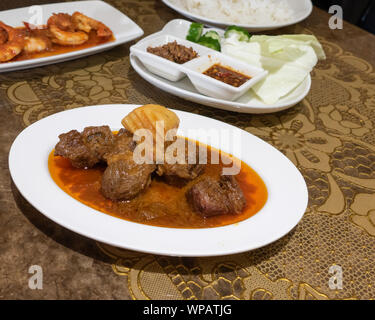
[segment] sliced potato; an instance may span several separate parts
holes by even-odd
[[[126,129],[130,131],[134,134],[139,129],[147,129],[151,131],[153,135],[154,141],[156,140],[156,130],[157,122],[161,121],[161,122],[164,127],[164,132],[158,132],[159,135],[163,133],[163,141],[167,131],[173,129],[177,129],[179,125],[179,119],[176,114],[172,111],[161,105],[149,104],[142,106],[135,109],[122,119],[122,124]]]

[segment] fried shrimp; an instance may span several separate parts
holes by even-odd
[[[106,38],[111,36],[112,32],[106,25],[79,12],[74,12],[72,16],[72,18],[75,24],[78,29],[88,33],[92,30],[94,30],[97,32],[97,36]]]
[[[87,41],[89,37],[85,32],[76,30],[79,29],[75,25],[72,18],[69,14],[61,13],[53,14],[48,20],[47,24],[51,33],[53,37],[52,42],[62,45],[78,45],[82,44]]]
[[[39,26],[34,26],[26,22],[24,22],[24,24],[27,30],[27,34],[25,37],[25,42],[24,51],[27,53],[35,53],[44,51],[49,49],[52,45],[51,41],[45,33],[42,32],[46,31],[46,29]]]
[[[50,16],[46,24],[36,25],[23,21],[24,27],[20,27],[14,28],[0,21],[0,64],[4,62],[25,60],[74,51],[104,43],[111,40],[112,32],[106,25],[79,12],[73,14],[63,13],[55,13]]]
[[[5,62],[10,60],[19,54],[20,54],[23,49],[25,41],[23,32],[15,28],[9,26],[0,21],[0,28],[1,32],[0,43],[0,62]]]
[[[4,29],[0,28],[0,45],[1,45],[7,42],[8,38],[8,34],[7,33]]]

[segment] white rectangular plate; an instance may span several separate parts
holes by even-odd
[[[42,66],[74,59],[104,51],[137,38],[143,35],[143,30],[134,22],[128,17],[118,10],[103,1],[94,0],[96,1],[85,1],[67,2],[27,7],[0,12],[0,20],[9,25],[14,27],[23,26],[23,21],[35,24],[46,24],[47,20],[52,14],[61,12],[71,14],[77,11],[81,12],[86,15],[102,22],[110,28],[113,32],[115,39],[114,41],[92,47],[57,55],[20,61],[0,63],[0,72],[5,72]]]

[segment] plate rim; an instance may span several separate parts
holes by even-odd
[[[235,24],[248,30],[259,31],[272,30],[281,28],[293,25],[298,23],[304,20],[310,16],[313,9],[313,5],[311,0],[304,0],[309,7],[305,14],[301,17],[291,22],[286,22],[273,25],[267,25],[245,24]],[[202,22],[207,25],[223,28],[234,24],[233,23],[225,22],[218,22],[209,18],[192,13],[188,12],[188,11],[173,4],[168,0],[161,0],[165,5],[174,10],[182,15],[195,21]]]
[[[292,162],[283,154],[271,145],[259,138],[239,128],[221,121],[183,111],[175,110],[179,113],[189,115],[193,117],[204,118],[203,120],[216,123],[221,123],[228,127],[245,132],[250,138],[255,140],[259,144],[265,146],[271,150],[276,151],[296,175],[295,176],[303,188],[301,191],[305,199],[301,203],[301,210],[295,220],[286,227],[286,229],[266,243],[262,243],[257,246],[249,246],[245,249],[242,247],[236,250],[222,249],[220,252],[217,248],[215,252],[192,252],[185,248],[183,253],[167,248],[160,249],[141,248],[112,242],[99,236],[88,234],[72,226],[67,222],[62,222],[52,214],[42,210],[34,200],[29,198],[29,196],[20,183],[17,170],[14,166],[14,159],[17,155],[20,141],[24,135],[30,134],[29,132],[37,129],[41,122],[48,124],[49,119],[62,117],[68,113],[85,112],[95,107],[99,113],[103,109],[113,108],[114,110],[120,107],[128,111],[140,105],[132,104],[110,104],[108,105],[88,106],[64,111],[53,114],[34,123],[23,130],[15,139],[11,147],[8,160],[10,173],[13,181],[18,190],[27,201],[37,210],[42,214],[56,223],[83,236],[114,246],[130,250],[154,254],[176,256],[197,257],[218,256],[238,253],[253,250],[264,246],[276,241],[291,231],[303,217],[308,203],[308,192],[306,184],[302,175]],[[214,230],[214,235],[216,230],[224,230],[224,233],[236,228],[241,224],[247,224],[249,220],[253,221],[257,220],[261,212],[250,218],[242,221],[236,224],[213,228],[189,229],[170,228],[150,226],[117,218],[93,209],[74,199],[57,186],[50,176],[47,165],[49,181],[53,185],[55,190],[59,190],[58,193],[71,201],[71,206],[75,207],[78,203],[78,208],[85,208],[90,212],[100,213],[102,217],[106,216],[106,220],[110,219],[117,222],[122,221],[123,225],[127,224],[133,227],[137,225],[136,229],[147,229],[149,232],[156,229],[156,233],[161,230],[164,233],[181,233],[184,237],[188,234],[202,233],[203,231]],[[262,177],[262,173],[256,170],[258,174]],[[270,190],[268,184],[266,189]],[[267,200],[265,207],[269,201]],[[261,211],[265,208],[264,206]]]

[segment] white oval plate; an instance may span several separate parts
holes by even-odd
[[[242,155],[234,154],[251,166],[262,178],[268,188],[268,199],[264,207],[253,217],[235,224],[221,227],[197,229],[181,229],[149,226],[120,219],[95,210],[74,199],[57,186],[51,177],[48,168],[48,157],[58,140],[58,135],[73,129],[81,130],[85,127],[106,124],[115,130],[121,128],[121,119],[137,106],[133,105],[101,105],[74,109],[55,114],[38,121],[21,132],[12,145],[9,156],[9,167],[12,178],[19,191],[36,209],[55,222],[77,233],[104,243],[122,248],[156,254],[179,256],[212,256],[232,254],[250,250],[264,246],[280,238],[289,232],[301,219],[307,206],[308,194],[304,179],[293,163],[280,152],[264,141],[238,128],[219,121],[198,115],[175,110],[180,119],[180,128],[184,133],[188,129],[211,128],[228,130],[240,136]],[[223,151],[230,152],[223,147]]]
[[[50,16],[54,13],[67,13],[71,14],[78,11],[92,18],[99,20],[108,26],[113,32],[115,39],[114,41],[76,51],[72,51],[67,53],[32,59],[5,63],[0,63],[0,73],[3,72],[25,69],[61,62],[74,59],[104,51],[137,38],[143,35],[143,30],[134,22],[128,17],[118,10],[110,5],[102,1],[95,0],[93,1],[84,1],[66,2],[26,7],[3,11],[0,12],[0,20],[9,25],[16,27],[23,26],[23,21],[35,24],[45,24]],[[40,13],[41,21],[35,20],[35,18],[39,18]]]
[[[262,31],[275,29],[284,27],[295,24],[302,21],[308,17],[311,13],[313,8],[311,0],[282,0],[287,1],[294,12],[293,16],[287,22],[264,25],[256,24],[246,24],[232,23],[222,22],[204,17],[190,12],[184,9],[173,4],[168,0],[162,0],[165,4],[182,15],[188,18],[206,25],[221,28],[226,28],[226,27],[234,24],[243,27],[249,31],[258,32]]]
[[[283,97],[275,104],[266,104],[255,96],[250,90],[235,101],[231,101],[209,97],[199,93],[194,87],[187,77],[175,82],[170,81],[164,78],[158,76],[148,70],[134,54],[130,54],[130,63],[137,73],[148,82],[162,90],[186,100],[212,107],[236,112],[247,113],[270,113],[283,110],[293,106],[304,99],[310,90],[311,84],[311,78],[309,74],[300,85],[287,95]],[[152,38],[162,35],[170,35],[184,39],[190,26],[190,22],[182,19],[176,19],[167,23],[162,30],[146,37],[138,41],[137,45],[143,42],[148,41]],[[217,31],[223,33],[218,28]]]

